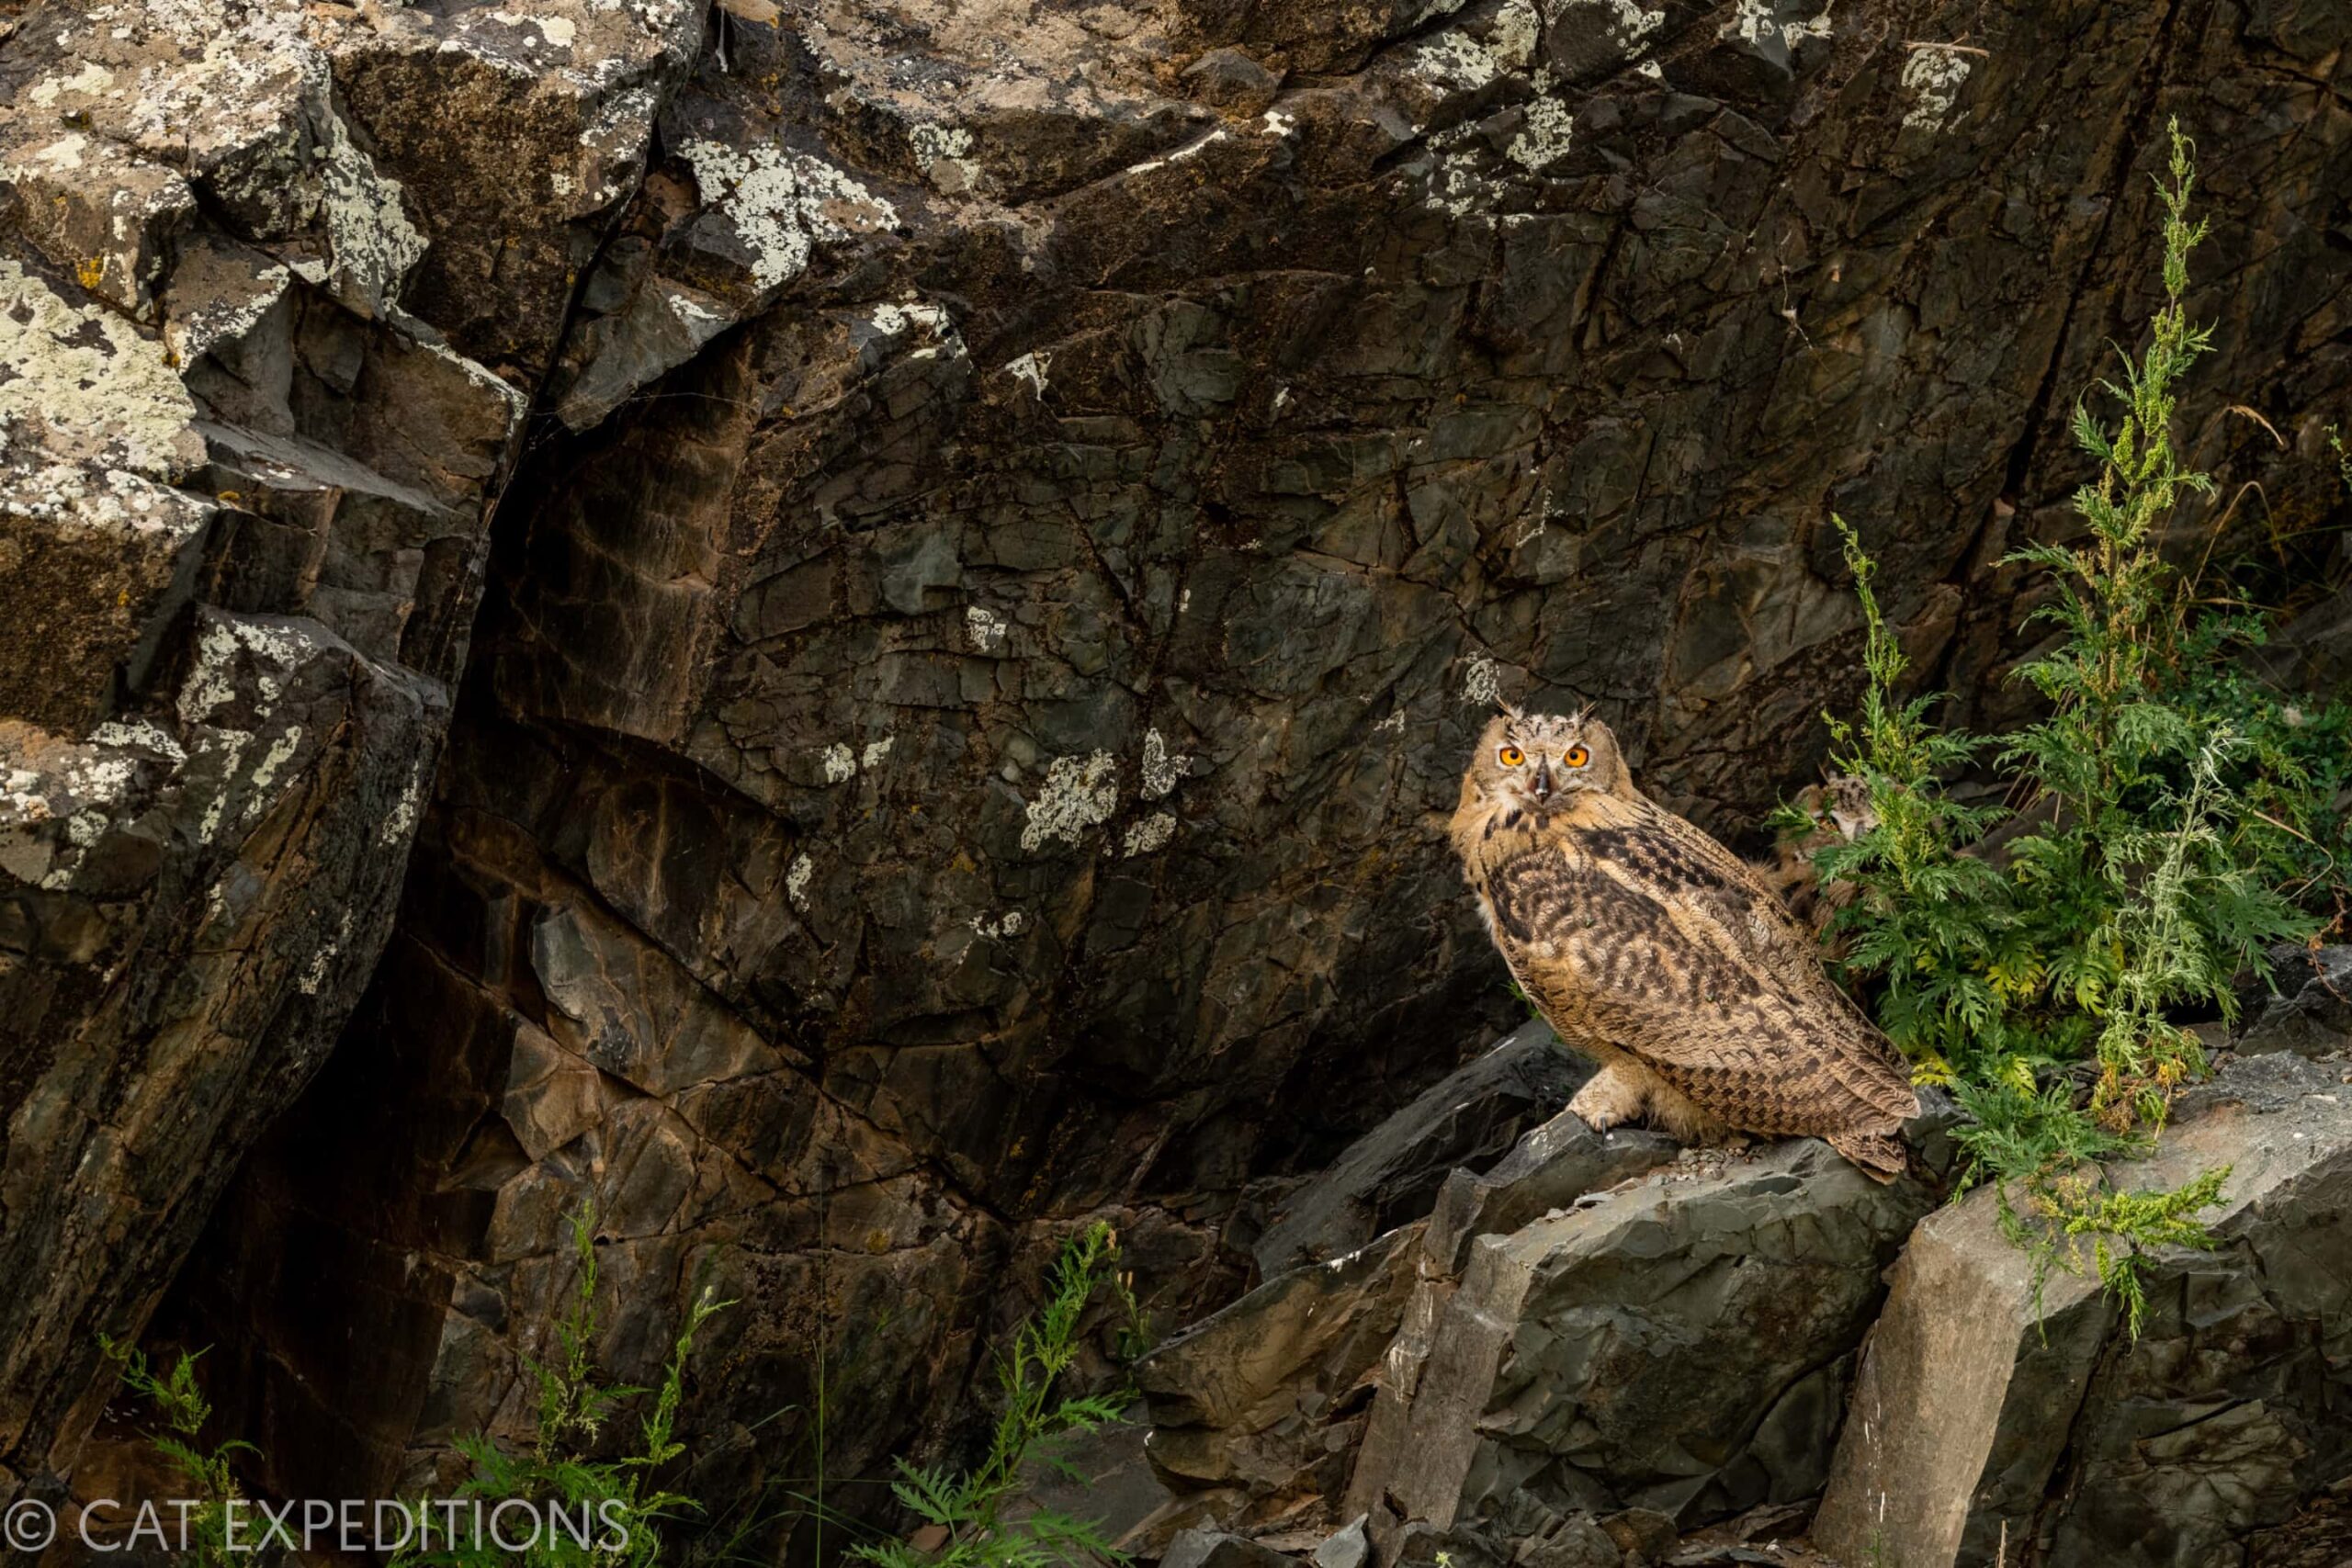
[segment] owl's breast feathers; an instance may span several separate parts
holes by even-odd
[[[1703,1109],[1742,1131],[1823,1135],[1890,1133],[1918,1110],[1904,1063],[1823,973],[1812,937],[1729,852],[1693,826],[1640,798],[1596,795],[1552,815],[1455,821],[1455,840],[1505,960],[1524,989],[1564,1039],[1612,1044],[1629,1053]]]

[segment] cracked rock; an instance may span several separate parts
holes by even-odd
[[[1986,1562],[2006,1544],[2009,1558],[2066,1568],[2126,1568],[2234,1559],[2260,1531],[2290,1525],[2352,1462],[2352,1435],[2343,1424],[2346,1217],[2352,1190],[2352,1101],[2335,1072],[2284,1053],[2238,1060],[2185,1099],[2151,1160],[2113,1165],[2109,1177],[2130,1190],[2176,1187],[2219,1165],[2230,1168],[2222,1207],[2201,1215],[2220,1242],[2211,1253],[2168,1248],[2145,1261],[2148,1317],[2135,1342],[2094,1278],[2060,1269],[2037,1283],[2033,1260],[1999,1231],[1996,1194],[1983,1190],[1925,1223],[1891,1274],[1892,1294],[1865,1355],[1813,1534],[1822,1549],[1848,1562],[1883,1558],[1918,1568]]]

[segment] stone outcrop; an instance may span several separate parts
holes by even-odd
[[[1427,1218],[1417,1217],[1349,1255],[1283,1272],[1156,1351],[1140,1368],[1153,1427],[1147,1453],[1179,1499],[1160,1515],[1298,1551],[1358,1528],[1374,1561],[1577,1565],[1660,1561],[1691,1531],[1740,1516],[1799,1524],[1826,1475],[1859,1348],[1884,1293],[1881,1275],[1934,1199],[1934,1172],[1950,1167],[1949,1105],[1938,1100],[1910,1130],[1923,1176],[1882,1187],[1809,1139],[1744,1152],[1687,1151],[1639,1129],[1599,1134],[1565,1111],[1527,1133],[1502,1159],[1453,1170]],[[1496,1077],[1490,1055],[1364,1139],[1333,1166],[1334,1176],[1373,1168],[1439,1102],[1477,1112],[1461,1089]]]
[[[2343,1267],[2352,1211],[2352,1094],[2342,1068],[2279,1054],[2243,1059],[2187,1098],[2154,1159],[2112,1167],[2111,1179],[2128,1190],[2177,1186],[2211,1167],[2229,1167],[2222,1207],[2206,1214],[2221,1245],[2211,1252],[2168,1250],[2145,1265],[2147,1318],[2135,1342],[2094,1279],[2061,1269],[2037,1282],[2031,1259],[1999,1232],[1996,1193],[1981,1191],[1923,1224],[1893,1272],[1892,1296],[1869,1344],[1813,1537],[1844,1562],[1939,1568],[2005,1559],[2061,1568],[2120,1568],[2239,1560],[2248,1542],[2267,1530],[2290,1537],[2301,1515],[2352,1470],[2352,1428],[2345,1424],[2346,1303]]]
[[[1388,1353],[1416,1285],[1422,1227],[1417,1223],[1395,1230],[1353,1254],[1279,1275],[1159,1348],[1137,1369],[1154,1427],[1147,1451],[1156,1472],[1172,1490],[1190,1495],[1221,1525],[1252,1529],[1330,1528],[1329,1506],[1344,1490],[1363,1438],[1380,1360]]]
[[[2228,1166],[2212,1251],[2168,1249],[2143,1261],[2147,1320],[2135,1341],[2081,1251],[2042,1267],[2003,1231],[1991,1190],[1939,1211],[1922,1179],[1881,1188],[1808,1139],[1735,1154],[1652,1152],[1647,1174],[1601,1175],[1591,1133],[1563,1113],[1485,1171],[1455,1171],[1432,1218],[1413,1220],[1351,1257],[1280,1275],[1147,1360],[1153,1465],[1182,1498],[1164,1513],[1305,1555],[1361,1528],[1374,1562],[1490,1568],[1747,1562],[1950,1568],[1997,1561],[2063,1568],[2236,1561],[2323,1564],[2350,1539],[2342,1502],[2352,1434],[2342,1415],[2346,1289],[2339,1266],[2352,1174],[2352,1097],[2345,1060],[2279,1052],[2229,1059],[2215,1080],[2185,1095],[2154,1157],[2110,1168],[2119,1186],[2151,1190]],[[1906,1133],[1929,1179],[1953,1161],[1951,1104],[1936,1095]]]
[[[1396,1225],[1430,1214],[1441,1187],[1458,1177],[1466,1181],[1517,1146],[1521,1134],[1552,1117],[1591,1073],[1590,1065],[1560,1045],[1548,1026],[1537,1020],[1517,1029],[1462,1069],[1447,1076],[1346,1150],[1333,1165],[1283,1198],[1251,1250],[1262,1277],[1271,1278],[1300,1264],[1333,1260],[1357,1250]]]
[[[2288,945],[2270,953],[2272,972],[2268,983],[2241,998],[2243,1009],[2235,1033],[2228,1042],[2232,1049],[2250,1055],[2286,1050],[2312,1057],[2352,1052],[2352,946],[2335,946],[2312,950]]]
[[[429,190],[369,131],[348,90],[392,38],[425,60],[404,113],[460,127],[455,78],[522,68],[484,55],[481,22],[283,4],[13,6],[0,32],[0,549],[12,595],[0,634],[0,1495],[56,1492],[104,1395],[97,1336],[135,1337],[243,1155],[325,1058],[383,946],[469,648],[492,504],[518,443],[526,395],[410,286],[439,266],[462,213],[497,245],[515,236],[463,189]],[[678,5],[647,85],[683,69],[700,30],[697,8]],[[644,116],[612,141],[609,208],[644,154]],[[594,21],[601,57],[639,47],[644,8]],[[537,7],[548,26],[599,9],[581,0]],[[542,96],[584,92],[537,60]]]
[[[1409,1321],[1420,1333],[1455,1273],[1454,1255],[1505,1213],[1529,1220],[1578,1197],[1674,1159],[1676,1145],[1637,1128],[1600,1135],[1560,1108],[1590,1074],[1590,1063],[1563,1049],[1544,1023],[1525,1024],[1401,1109],[1340,1155],[1329,1168],[1285,1196],[1254,1249],[1266,1277],[1257,1288],[1159,1348],[1136,1369],[1154,1427],[1148,1453],[1156,1471],[1185,1501],[1170,1517],[1202,1517],[1282,1540],[1342,1525],[1330,1511],[1347,1490],[1377,1396],[1427,1345],[1400,1335]],[[1538,1124],[1499,1151],[1494,1134],[1532,1121]]]
[[[2054,535],[2076,475],[2063,419],[2145,301],[2152,169],[2165,114],[2198,135],[2214,230],[2191,309],[2218,326],[2182,434],[2228,492],[2258,482],[2271,535],[2301,538],[2336,494],[2322,434],[2351,385],[2337,203],[2351,141],[2338,21],[2322,0],[1939,6],[1917,0],[966,6],[804,0],[762,21],[684,0],[513,0],[503,6],[55,0],[0,18],[0,394],[11,613],[0,629],[0,1114],[7,1117],[0,1297],[0,1487],[55,1483],[91,1411],[95,1332],[134,1333],[176,1269],[171,1321],[214,1352],[223,1417],[265,1446],[269,1486],[335,1494],[435,1475],[457,1431],[527,1426],[525,1355],[566,1288],[554,1216],[593,1201],[608,1239],[608,1362],[641,1379],[707,1266],[747,1303],[709,1337],[707,1485],[744,1495],[800,1470],[815,1351],[861,1426],[845,1467],[953,1438],[963,1389],[1051,1239],[1091,1213],[1116,1215],[1163,1322],[1231,1294],[1250,1269],[1252,1183],[1314,1171],[1516,1012],[1432,829],[1492,698],[1599,702],[1656,794],[1734,834],[1818,760],[1818,711],[1851,692],[1857,626],[1825,513],[1859,523],[1914,660],[1982,718],[2013,703],[2014,544]],[[241,1158],[246,1168],[193,1258],[187,1243]],[[1376,1182],[1350,1233],[1399,1217]],[[2317,669],[2326,635],[2278,644]]]
[[[1436,1311],[1418,1374],[1382,1390],[1396,1418],[1374,1426],[1349,1489],[1350,1505],[1444,1529],[1465,1523],[1528,1536],[1546,1515],[1645,1508],[1686,1528],[1808,1496],[1820,1487],[1859,1346],[1883,1293],[1880,1277],[1934,1195],[1914,1179],[1881,1186],[1814,1140],[1793,1140],[1752,1156],[1697,1157],[1471,1247],[1458,1286]]]

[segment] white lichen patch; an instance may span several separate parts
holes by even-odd
[[[876,330],[888,335],[896,336],[915,329],[936,338],[946,335],[955,330],[952,319],[944,308],[910,299],[901,303],[886,302],[876,307],[871,318]]]
[[[322,988],[334,961],[350,939],[354,928],[352,914],[347,908],[341,912],[335,936],[315,953],[297,980],[297,987],[304,996],[316,996]]]
[[[185,727],[204,723],[220,705],[238,694],[236,662],[241,651],[254,655],[253,693],[256,715],[266,716],[282,694],[287,679],[311,649],[309,640],[287,627],[249,621],[209,620],[197,639],[196,654],[175,702]]]
[[[1500,673],[1498,662],[1486,653],[1471,655],[1465,673],[1462,699],[1464,704],[1483,707],[1499,706],[1501,700]]]
[[[82,170],[85,155],[90,145],[87,137],[78,132],[72,132],[23,155],[23,163],[33,170],[54,176]]]
[[[286,265],[269,265],[252,275],[249,289],[202,299],[183,310],[176,302],[165,328],[166,339],[181,365],[189,365],[219,344],[242,341],[261,321],[290,288],[292,275]]]
[[[192,726],[202,722],[215,710],[235,695],[231,671],[237,644],[227,625],[215,622],[207,626],[197,640],[196,656],[176,699],[176,709],[184,725]]]
[[[1035,396],[1041,400],[1048,385],[1047,375],[1053,355],[1049,350],[1038,350],[1023,355],[1002,367],[1003,370],[1013,378],[1029,385]]]
[[[1153,728],[1146,734],[1140,773],[1140,795],[1147,799],[1160,799],[1172,793],[1187,775],[1192,758],[1186,753],[1170,754],[1160,732]]]
[[[1601,8],[1608,14],[1607,23],[1611,38],[1623,47],[1635,48],[1663,27],[1667,16],[1662,6],[1654,10],[1645,8],[1634,0],[1600,0]]]
[[[519,29],[537,28],[543,43],[552,47],[569,49],[577,38],[577,24],[569,18],[558,17],[537,17],[503,10],[489,13],[487,19]]]
[[[1402,735],[1407,720],[1407,711],[1400,707],[1373,727],[1374,733],[1394,733]]]
[[[1509,0],[1495,14],[1483,40],[1464,30],[1447,30],[1418,47],[1409,68],[1418,75],[1442,89],[1456,92],[1476,91],[1508,72],[1525,68],[1533,59],[1543,22],[1533,0]]]
[[[1912,96],[1912,104],[1904,119],[1904,128],[1933,131],[1946,128],[1960,91],[1973,69],[1971,58],[1955,51],[1934,49],[1915,49],[1901,76],[1902,86]]]
[[[1575,116],[1563,103],[1553,97],[1537,97],[1524,107],[1522,128],[1505,149],[1505,156],[1533,173],[1568,152]]]
[[[1522,68],[1533,60],[1543,23],[1533,0],[1507,0],[1495,15],[1487,51],[1499,67]]]
[[[826,747],[821,756],[821,762],[828,784],[840,784],[852,778],[856,771],[856,758],[851,748],[844,743],[834,743]]]
[[[994,654],[1003,650],[1009,628],[1004,617],[983,606],[972,604],[966,611],[966,633],[976,649],[986,654]]]
[[[813,875],[814,868],[813,860],[804,852],[796,856],[787,870],[785,884],[787,899],[793,907],[805,912],[808,908],[808,888]]]
[[[764,290],[805,271],[815,244],[839,242],[898,222],[896,209],[840,170],[813,157],[760,146],[744,152],[718,142],[693,141],[682,150],[704,201],[727,218],[748,254],[753,283]]]
[[[155,480],[175,479],[202,460],[203,446],[190,424],[197,409],[157,341],[143,337],[126,321],[110,311],[71,304],[14,261],[0,259],[0,441],[35,444],[66,462]]]
[[[221,758],[215,791],[198,825],[198,842],[208,845],[217,837],[229,803],[232,785],[244,750],[254,738],[250,732],[225,728],[208,730],[198,743],[198,753],[220,753]]]
[[[892,748],[894,737],[887,735],[877,740],[869,743],[864,748],[860,756],[860,765],[866,770],[872,770],[887,759]]]
[[[139,750],[155,753],[175,765],[185,761],[186,751],[168,733],[150,719],[137,717],[128,720],[109,720],[102,723],[91,732],[89,739],[91,745],[106,748]]]
[[[429,759],[420,758],[412,769],[410,776],[391,811],[388,813],[378,833],[379,845],[387,848],[406,844],[416,824],[424,792]]]
[[[1441,86],[1458,91],[1472,91],[1492,81],[1498,73],[1494,57],[1487,48],[1461,32],[1449,31],[1419,47],[1413,59],[1414,73]]]
[[[967,129],[926,122],[914,124],[910,130],[910,142],[925,178],[943,194],[961,194],[976,189],[979,182],[979,167],[968,156],[975,142],[972,133]]]
[[[1023,911],[1015,909],[1004,912],[1001,916],[992,919],[979,915],[972,916],[968,923],[971,930],[980,936],[994,939],[1009,938],[1017,935],[1027,924]]]
[[[1124,835],[1121,852],[1123,858],[1155,852],[1165,847],[1172,838],[1178,821],[1170,812],[1159,811],[1144,819],[1128,825]]]
[[[1025,806],[1026,823],[1020,840],[1023,851],[1035,852],[1052,840],[1077,844],[1087,829],[1107,821],[1117,808],[1116,762],[1109,752],[1099,750],[1085,759],[1068,755],[1052,761],[1042,792]]]
[[[1805,37],[1828,38],[1832,31],[1829,9],[1826,3],[1817,16],[1787,23],[1779,19],[1774,0],[1738,0],[1732,16],[1719,28],[1719,36],[1753,44],[1777,39],[1784,50],[1793,51]]]
[[[285,764],[291,760],[299,749],[303,734],[302,727],[295,724],[272,743],[255,766],[251,780],[252,792],[242,817],[243,823],[251,824],[272,801],[271,793]]]
[[[378,173],[371,160],[353,141],[342,119],[330,107],[325,110],[319,178],[321,183],[320,211],[333,258],[333,273],[347,303],[380,316],[396,305],[401,287],[429,244],[407,217],[399,183]]]
[[[1476,147],[1468,145],[1476,134],[1476,126],[1464,125],[1431,136],[1426,143],[1433,157],[1429,172],[1427,203],[1431,208],[1453,218],[1464,217],[1484,204],[1492,192],[1480,172]]]
[[[33,86],[27,94],[28,99],[35,106],[44,108],[54,107],[61,94],[70,94],[85,97],[96,96],[113,85],[113,72],[94,62],[88,62],[72,76],[48,79]]]

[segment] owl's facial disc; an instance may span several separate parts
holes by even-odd
[[[1516,807],[1541,814],[1549,811],[1581,791],[1604,787],[1581,718],[1566,716],[1521,716],[1503,723],[1491,757],[1490,772],[1499,794]]]

